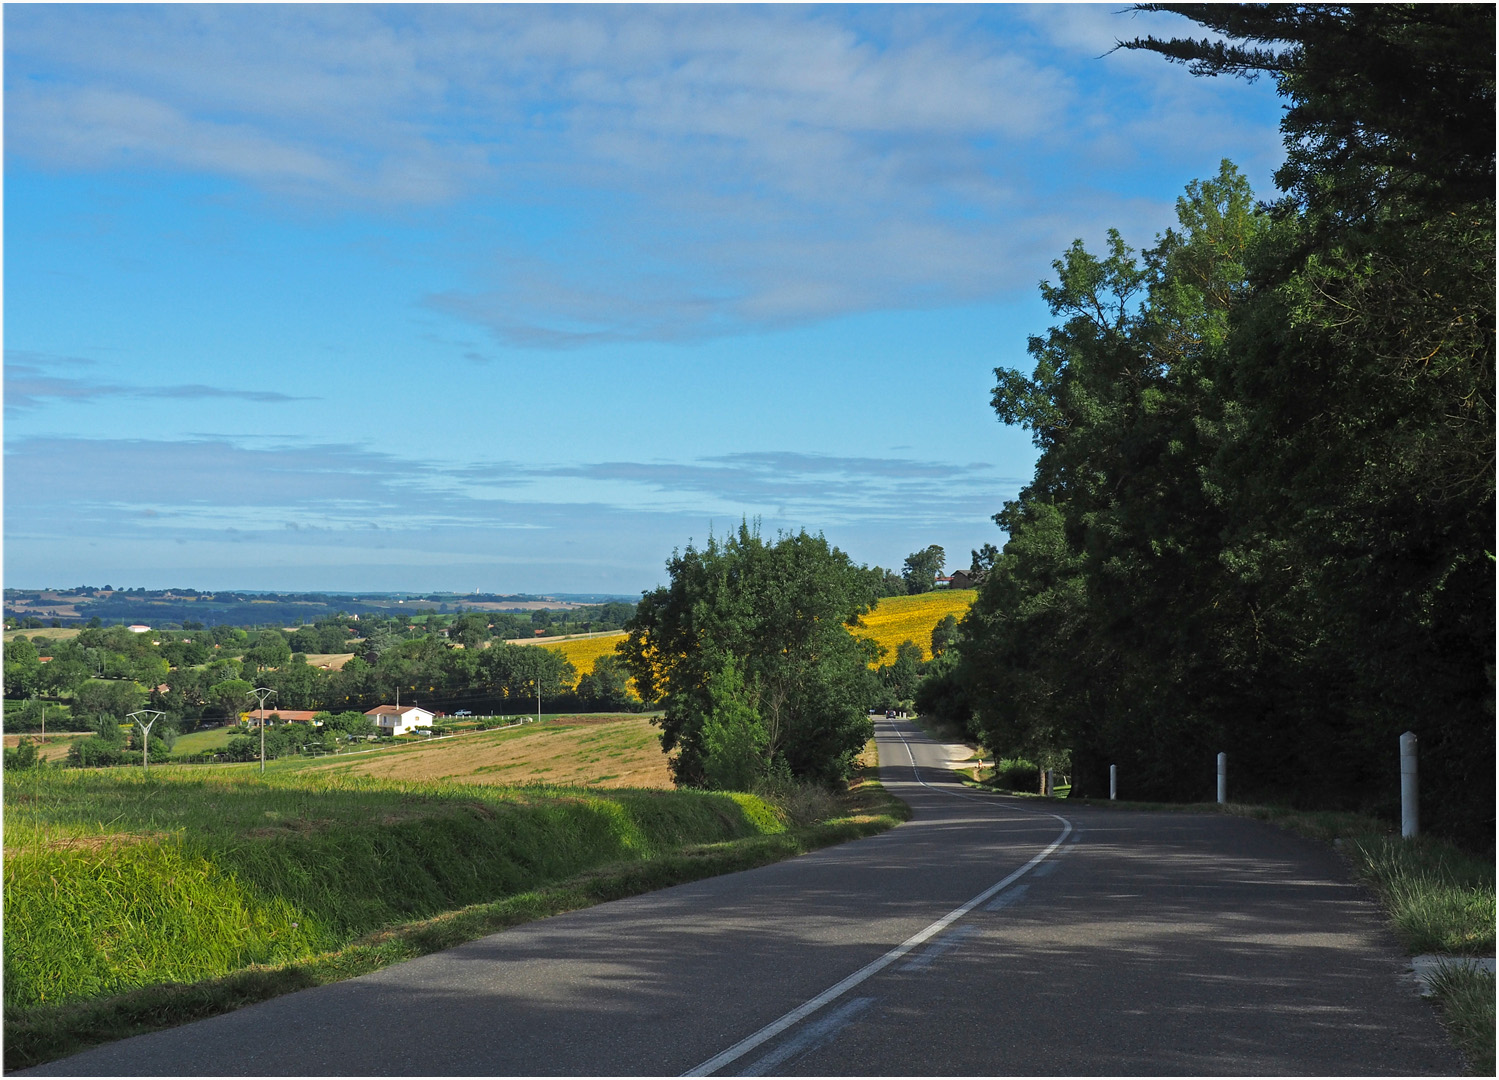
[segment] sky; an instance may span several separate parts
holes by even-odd
[[[1120,5],[787,7],[781,6],[4,6],[4,585],[372,591],[637,593],[663,582],[671,551],[758,520],[761,532],[818,531],[858,563],[899,569],[908,553],[939,543],[956,570],[980,544],[1005,541],[991,517],[1030,479],[1036,454],[1028,433],[1000,425],[989,403],[996,367],[1031,369],[1025,343],[1052,321],[1036,288],[1075,237],[1097,248],[1111,226],[1139,249],[1172,223],[1182,189],[1232,158],[1264,199],[1282,157],[1273,86],[1196,77],[1152,54],[1111,50],[1117,39],[1196,31],[1178,16],[1121,12]]]

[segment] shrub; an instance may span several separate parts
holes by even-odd
[[[1035,790],[1039,784],[1039,766],[1034,762],[1020,758],[1011,758],[998,760],[991,782],[996,786],[1012,790]]]

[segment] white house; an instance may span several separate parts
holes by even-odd
[[[365,715],[371,718],[379,728],[382,735],[400,735],[421,727],[431,727],[435,714],[416,706],[381,705],[366,711]]]

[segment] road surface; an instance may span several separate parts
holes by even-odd
[[[1455,1074],[1462,1067],[1431,1010],[1399,976],[1406,964],[1371,903],[1326,850],[1260,823],[1215,815],[1140,813],[985,795],[954,783],[943,750],[908,722],[878,721],[883,782],[913,807],[912,821],[884,834],[779,863],[542,920],[347,982],[304,991],[191,1025],[118,1042],[31,1071],[41,1075],[964,1075]]]

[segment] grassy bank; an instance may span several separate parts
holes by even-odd
[[[794,796],[776,801],[736,794],[397,783],[363,779],[189,774],[162,771],[146,779],[130,771],[18,774],[6,784],[5,1068],[22,1068],[102,1042],[207,1016],[288,991],[347,978],[545,915],[767,862],[888,828],[904,817],[904,808],[872,784],[858,785],[832,809]]]

